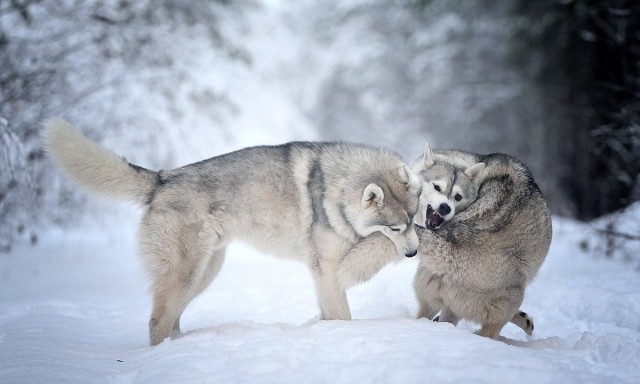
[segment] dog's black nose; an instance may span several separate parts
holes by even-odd
[[[451,211],[451,209],[449,205],[445,203],[443,203],[439,206],[438,211],[438,213],[441,215],[446,215],[450,213]]]
[[[417,250],[413,251],[409,253],[406,253],[405,256],[409,258],[415,256],[417,254]]]

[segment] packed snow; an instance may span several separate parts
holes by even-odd
[[[552,248],[536,279],[529,288],[522,308],[535,318],[534,336],[529,337],[510,323],[503,329],[501,341],[486,339],[472,333],[478,325],[463,322],[457,326],[413,318],[418,309],[411,285],[417,262],[411,258],[385,268],[369,282],[351,289],[348,294],[354,321],[320,321],[311,276],[301,263],[268,257],[238,243],[230,247],[224,267],[210,287],[189,306],[182,319],[183,334],[150,348],[146,328],[151,305],[145,276],[135,252],[135,217],[129,215],[125,222],[103,231],[72,230],[48,232],[36,246],[23,246],[0,258],[0,376],[2,383],[103,383],[216,382],[343,383],[502,382],[539,383],[640,382],[640,281],[637,270],[622,261],[595,257],[580,250],[590,227],[555,217]]]

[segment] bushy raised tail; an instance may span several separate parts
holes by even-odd
[[[157,173],[128,163],[126,159],[90,140],[74,129],[72,125],[63,119],[53,119],[44,122],[41,134],[46,152],[54,162],[58,166],[72,179],[90,192],[99,195],[144,204],[149,200],[156,183]]]

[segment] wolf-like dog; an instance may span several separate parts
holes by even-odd
[[[149,323],[150,343],[156,345],[179,329],[180,316],[190,301],[207,287],[220,270],[225,256],[225,246],[235,238],[266,252],[303,261],[308,265],[314,280],[322,319],[351,319],[345,288],[338,283],[336,272],[340,261],[360,240],[374,233],[380,233],[394,245],[394,253],[413,257],[417,252],[418,240],[413,223],[422,185],[396,153],[355,144],[296,142],[275,146],[251,147],[171,170],[153,171],[129,163],[123,158],[84,137],[64,120],[54,119],[45,123],[42,134],[47,152],[57,165],[71,178],[91,192],[138,203],[145,208],[138,231],[139,251],[152,283],[153,307]],[[365,264],[370,258],[360,260]]]
[[[417,227],[420,242],[419,253],[420,261],[414,280],[414,286],[419,305],[418,317],[434,318],[441,310],[438,320],[456,324],[462,318],[481,324],[480,335],[496,339],[505,324],[511,321],[529,334],[533,331],[533,323],[526,313],[519,310],[527,284],[532,281],[545,258],[551,242],[552,226],[550,212],[545,200],[526,166],[511,156],[500,154],[481,155],[455,150],[434,150],[432,156],[425,152],[424,160],[412,169],[427,183],[435,183],[431,191],[424,184],[421,199],[428,199],[438,185],[440,190],[468,191],[471,200],[467,206],[455,207],[455,216],[443,215],[424,201],[420,203],[425,222]],[[383,260],[385,255],[393,255],[393,246],[381,236],[373,235],[361,242],[346,256],[344,260],[356,260],[364,256],[376,260]],[[472,179],[459,178],[472,167],[481,168],[480,163],[485,167]],[[369,278],[373,274],[360,273],[360,281]],[[474,187],[477,194],[474,200]]]

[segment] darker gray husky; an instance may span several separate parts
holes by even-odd
[[[419,253],[420,261],[414,281],[414,287],[420,305],[418,316],[432,319],[440,312],[439,320],[456,324],[462,318],[482,324],[478,334],[496,339],[504,325],[511,321],[530,334],[533,329],[533,323],[526,313],[519,310],[527,284],[531,282],[545,258],[550,245],[552,232],[550,211],[529,170],[515,158],[503,154],[479,155],[462,151],[438,150],[431,152],[428,148],[425,157],[412,168],[424,183],[420,203],[422,212],[415,216],[423,219],[416,229],[420,240]],[[345,258],[345,263],[359,264],[355,261],[364,257],[374,260],[397,260],[391,243],[382,236],[373,235],[359,243]],[[376,271],[361,271],[356,280],[363,281],[371,277]],[[436,204],[425,201],[427,197]]]

